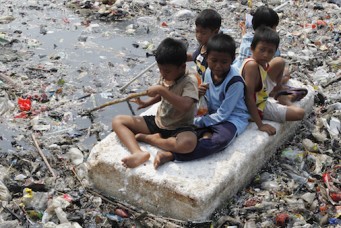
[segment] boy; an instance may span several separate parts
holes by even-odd
[[[233,38],[228,35],[222,34],[217,34],[210,39],[207,44],[207,57],[208,67],[204,75],[204,83],[200,85],[199,90],[200,95],[204,95],[207,100],[209,114],[195,118],[194,123],[198,128],[196,131],[199,138],[198,144],[194,150],[188,153],[178,153],[175,151],[159,151],[154,161],[155,169],[165,163],[173,160],[182,161],[188,161],[204,157],[223,150],[239,135],[245,130],[248,124],[249,115],[247,109],[244,98],[244,82],[237,69],[231,66],[235,56],[236,47]]]
[[[259,27],[262,25],[267,26],[271,28],[275,31],[279,23],[279,17],[277,13],[272,9],[266,6],[260,6],[256,11],[253,16],[252,19],[252,23],[253,31],[254,31]],[[240,69],[242,64],[245,59],[250,57],[252,55],[251,50],[251,46],[250,48],[254,35],[254,33],[249,32],[243,35],[241,44],[239,50],[239,54],[235,61],[233,62],[233,66],[238,67],[236,68]],[[280,56],[280,54],[279,50],[276,50],[275,56]]]
[[[187,61],[193,61],[196,65],[198,75],[200,80],[202,80],[205,71],[207,67],[206,52],[206,47],[208,40],[219,32],[221,24],[221,17],[219,13],[212,9],[206,9],[201,11],[197,17],[195,21],[195,26],[196,26],[195,30],[196,38],[199,44],[198,49],[192,54],[187,54]]]
[[[278,80],[281,79],[283,74],[283,68],[279,69],[272,65],[274,59],[272,59],[279,45],[279,35],[272,29],[265,26],[260,26],[256,31],[253,39],[251,45],[252,56],[244,61],[241,70],[242,75],[245,80],[246,88],[246,104],[253,120],[257,125],[259,130],[267,132],[270,136],[276,134],[276,129],[271,125],[262,123],[262,119],[272,120],[278,122],[291,121],[295,121],[303,119],[305,113],[303,109],[292,105],[288,106],[268,101],[269,93],[282,81]]]
[[[122,159],[123,166],[130,168],[134,168],[149,160],[150,154],[146,151],[142,151],[137,142],[138,138],[160,136],[160,140],[154,141],[152,145],[158,146],[162,148],[180,153],[187,153],[193,150],[196,146],[197,138],[192,126],[194,116],[195,106],[198,99],[198,92],[197,81],[195,77],[186,73],[186,47],[182,42],[171,38],[167,38],[160,43],[156,51],[155,57],[162,77],[159,85],[152,86],[148,88],[148,94],[151,98],[146,101],[139,100],[140,107],[146,107],[155,103],[161,101],[160,105],[155,116],[142,116],[135,117],[122,115],[114,118],[112,122],[112,128],[116,133],[118,137],[132,154]],[[167,140],[169,136],[174,136]]]

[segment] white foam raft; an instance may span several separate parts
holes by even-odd
[[[155,214],[185,220],[203,220],[209,218],[214,211],[231,197],[248,184],[261,168],[270,158],[275,153],[276,149],[282,145],[295,134],[295,129],[300,125],[300,121],[296,122],[286,122],[282,124],[267,121],[277,129],[276,136],[269,136],[265,133],[259,131],[254,123],[249,124],[248,129],[233,142],[228,148],[223,151],[205,158],[189,162],[170,162],[155,170],[153,166],[153,160],[158,148],[142,143],[142,147],[151,153],[150,161],[134,169],[127,169],[122,166],[121,159],[130,154],[120,143],[115,133],[110,134],[93,148],[87,161],[90,179],[95,188],[108,195]],[[309,91],[306,97],[295,104],[305,109],[307,116],[312,110],[314,99],[314,90],[308,86]],[[298,87],[304,86],[296,81],[290,80],[291,85]],[[156,111],[154,106],[143,114],[149,114]]]

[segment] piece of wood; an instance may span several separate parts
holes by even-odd
[[[147,95],[147,91],[143,91],[143,92],[129,94],[127,97],[117,99],[103,104],[88,111],[87,113],[92,113],[90,112],[96,111],[105,107],[119,103],[127,101],[131,99]]]
[[[22,87],[19,85],[11,79],[11,78],[4,74],[0,73],[0,80],[2,80],[11,85],[11,86]]]
[[[47,160],[46,156],[45,156],[41,150],[37,141],[33,133],[32,134],[32,138],[37,149],[40,155],[43,159],[43,160],[51,173],[54,178],[56,178],[56,176],[48,161]]]
[[[289,4],[291,1],[290,0],[286,2],[285,2],[282,4],[274,8],[273,10],[277,12],[278,11],[282,8]]]
[[[333,84],[334,83],[335,83],[341,80],[341,75],[338,76],[332,79],[325,83],[322,83],[322,87],[325,88]]]

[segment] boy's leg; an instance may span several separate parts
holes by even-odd
[[[235,125],[229,122],[226,122],[221,124],[215,125],[210,127],[210,131],[213,135],[209,138],[203,138],[203,137],[199,139],[196,147],[192,153],[183,154],[177,153],[173,153],[175,160],[180,161],[189,161],[205,157],[210,155],[221,151],[224,149],[236,138],[237,132]]]
[[[285,66],[282,79],[281,82],[281,83],[285,85],[290,79],[290,72],[289,67],[290,66],[286,65]]]
[[[294,96],[292,95],[281,95],[279,96],[278,96],[277,100],[280,104],[288,106],[291,106],[292,105],[292,101],[294,98]]]
[[[269,64],[269,68],[267,72],[270,77],[271,80],[276,84],[272,91],[271,90],[270,96],[274,96],[276,93],[282,89],[282,80],[285,67],[285,62],[283,58],[279,57],[276,57],[272,59]]]
[[[285,89],[288,87],[284,85],[289,81],[290,77],[289,68],[285,66],[285,62],[283,58],[279,57],[275,57],[277,58],[272,59],[269,64],[270,66],[268,70],[268,74],[273,82],[277,84],[275,86],[270,93],[270,96],[273,97],[280,91]],[[287,105],[292,105],[292,101],[296,100],[296,95],[282,95],[284,96],[279,96],[277,100],[278,100],[280,104]]]
[[[122,115],[115,117],[112,122],[112,128],[116,133],[119,139],[121,140],[122,144],[126,146],[128,150],[133,154],[122,159],[123,165],[129,168],[134,168],[148,160],[150,155],[147,151],[142,151],[135,138],[135,134],[142,133],[146,134],[150,133],[148,128],[143,118],[144,117],[135,117]]]
[[[151,135],[143,134],[138,134],[136,138],[139,141],[141,141],[162,149],[162,150],[175,152],[180,153],[189,153],[193,151],[196,145],[197,139],[197,138],[194,132],[188,131],[178,133],[175,137],[162,138],[160,134],[149,134]]]
[[[155,157],[153,164],[154,164],[154,168],[156,169],[160,166],[166,163],[174,160],[174,156],[172,152],[160,150],[161,151],[158,151]]]
[[[136,138],[140,141],[142,141],[157,147],[161,148],[163,150],[158,151],[156,155],[153,163],[156,170],[160,166],[170,161],[174,160],[174,156],[172,152],[176,152],[182,154],[191,153],[196,146],[197,142],[197,138],[194,132],[188,131],[178,133],[175,137],[162,138],[160,134],[155,134],[149,135],[141,134]]]
[[[304,109],[291,105],[293,106],[288,106],[280,104],[276,102],[273,102],[267,101],[265,108],[263,112],[263,117],[265,120],[269,120],[277,122],[282,123],[286,121],[295,121],[302,120],[304,117],[305,113]]]
[[[305,113],[304,109],[300,108],[301,107],[292,106],[288,106],[287,109],[286,116],[286,120],[289,121],[298,121],[303,119],[305,115]]]
[[[277,122],[282,123],[286,121],[286,116],[287,110],[289,106],[286,106],[278,103],[274,101],[271,101],[267,100],[266,103],[265,108],[263,111],[263,119],[265,120],[269,120]]]

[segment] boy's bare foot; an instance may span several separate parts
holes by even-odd
[[[127,168],[134,168],[140,165],[149,160],[150,154],[148,152],[142,151],[140,152],[138,152],[126,157],[121,160],[122,161],[122,165]]]
[[[155,157],[154,162],[154,168],[156,169],[160,166],[168,162],[173,160],[174,158],[173,154],[171,152],[165,151],[158,151]]]

